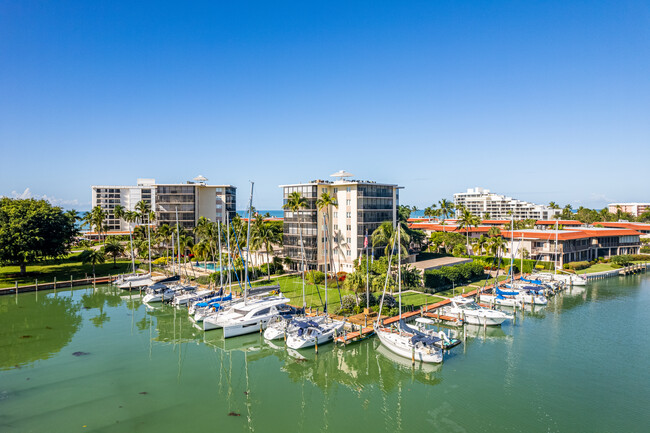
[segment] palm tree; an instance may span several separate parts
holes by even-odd
[[[115,269],[116,265],[116,257],[123,254],[124,250],[124,246],[114,237],[109,238],[104,246],[104,253],[108,255],[113,257],[114,267]]]
[[[273,244],[276,244],[280,242],[282,236],[280,232],[273,229],[270,224],[266,223],[261,224],[257,224],[254,233],[253,242],[256,249],[263,247],[267,256],[267,264],[268,280],[270,280],[271,257],[273,253]]]
[[[505,250],[506,243],[502,236],[495,236],[497,237],[492,237],[488,242],[488,248],[487,248],[489,252],[496,256],[497,255],[503,250]]]
[[[301,210],[307,208],[308,204],[306,199],[298,192],[293,192],[288,195],[287,202],[283,206],[283,208],[297,214],[298,218],[298,222],[300,241],[301,251],[304,256],[304,247],[302,240],[302,214]],[[304,265],[303,267],[303,273],[304,271]]]
[[[168,253],[169,247],[169,242],[171,242],[172,230],[168,224],[162,224],[156,231],[157,238],[159,242],[165,244],[166,252],[166,263],[169,255]]]
[[[373,247],[385,245],[385,254],[388,258],[390,252],[394,247],[396,235],[395,237],[396,231],[391,221],[385,221],[376,229],[372,232],[372,243]],[[407,247],[410,243],[410,237],[402,225],[398,224],[401,231],[400,235],[401,239],[400,242],[402,250],[405,255],[408,253]]]
[[[500,236],[501,232],[501,230],[497,227],[490,227],[487,234],[490,237]]]
[[[476,248],[479,255],[482,255],[483,250],[488,242],[488,238],[484,235],[480,235],[480,237],[476,239],[474,239],[474,245]]]
[[[194,245],[191,250],[194,255],[197,259],[197,261],[204,261],[207,270],[207,259],[211,252],[211,251],[208,239],[203,239]]]
[[[335,197],[324,191],[321,196],[316,202],[318,209],[323,212],[326,222],[328,229],[329,227],[329,212],[330,206],[336,208],[338,207],[338,203]],[[330,247],[328,252],[331,258],[332,254],[332,245],[331,232],[332,231],[328,230],[328,237],[327,241]],[[327,257],[325,257],[325,271],[326,279],[328,272],[327,261]]]
[[[550,203],[549,201],[548,207],[550,207],[552,209],[560,209],[560,207],[556,202],[552,201]]]
[[[97,232],[101,241],[101,235],[106,229],[105,221],[107,216],[105,211],[98,205],[97,205],[84,215],[83,222],[84,220],[83,226],[88,226],[91,231],[94,227]]]
[[[95,250],[88,250],[89,252],[83,255],[82,260],[82,264],[91,263],[92,265],[92,270],[93,276],[95,273],[95,265],[100,264],[105,262],[105,256],[104,251],[99,249]]]
[[[471,226],[476,226],[480,225],[480,219],[474,215],[467,209],[463,207],[460,207],[457,209],[461,211],[461,215],[458,221],[458,229],[466,229],[466,245],[468,254],[472,254],[469,245],[469,233]]]
[[[438,202],[440,212],[443,217],[443,221],[448,218],[449,215],[451,215],[454,209],[454,203],[446,199],[443,199]]]
[[[440,210],[436,209],[437,204],[433,204],[430,206],[425,208],[424,211],[424,216],[427,217],[432,218],[434,217],[439,216],[439,211]]]

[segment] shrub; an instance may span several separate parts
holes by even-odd
[[[632,259],[627,255],[620,255],[616,256],[611,257],[611,263],[612,263],[619,266],[628,266],[632,263]]]
[[[167,258],[165,257],[161,257],[157,259],[152,261],[152,264],[155,265],[166,265],[167,263]]]
[[[378,304],[378,300],[371,292],[369,295],[369,304],[371,307],[376,305]],[[363,306],[365,309],[366,303],[366,293],[364,292],[359,295],[359,305]]]
[[[574,270],[575,271],[585,269],[591,266],[590,262],[584,261],[576,261],[578,262],[574,262],[566,263],[563,265],[564,269]]]

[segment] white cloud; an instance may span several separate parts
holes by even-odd
[[[75,199],[69,200],[65,199],[61,199],[51,196],[45,194],[41,195],[36,195],[32,193],[29,187],[28,187],[21,193],[14,191],[11,192],[11,197],[18,199],[27,199],[32,198],[45,200],[56,206],[76,206],[80,205],[79,200]]]

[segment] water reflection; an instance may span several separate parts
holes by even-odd
[[[7,369],[16,368],[38,360],[47,359],[59,352],[70,342],[74,334],[79,330],[82,320],[80,312],[80,305],[69,297],[52,295],[46,296],[41,295],[39,299],[33,294],[25,295],[0,297],[0,369]]]

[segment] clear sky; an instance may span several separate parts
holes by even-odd
[[[322,179],[343,168],[357,178],[402,184],[401,203],[422,207],[477,185],[524,200],[601,207],[609,201],[650,201],[650,3],[646,1],[326,1],[63,1],[1,0],[0,11],[0,195],[46,197],[66,207],[89,209],[91,184],[133,184],[138,177],[152,177],[161,182],[185,181],[203,173],[212,183],[229,183],[238,186],[238,209],[246,206],[249,179],[256,182],[255,206],[259,209],[278,209],[282,205],[279,184]]]

